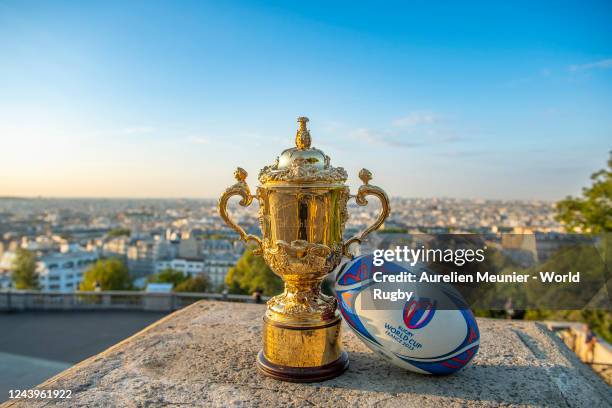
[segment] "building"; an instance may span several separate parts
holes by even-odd
[[[70,292],[78,289],[80,283],[83,279],[84,272],[89,266],[97,261],[98,257],[97,253],[79,250],[68,252],[55,252],[41,257],[37,264],[37,272],[39,275],[39,283],[41,290],[46,291]]]
[[[0,271],[0,289],[4,289],[11,288],[12,286],[12,278],[10,273],[6,272]]]
[[[231,253],[236,251],[235,244],[231,241],[227,239],[203,239],[201,242],[202,253],[205,255],[224,253]]]
[[[127,266],[131,276],[134,278],[140,278],[152,274],[154,270],[153,257],[153,249],[154,245],[152,241],[148,240],[142,240],[138,239],[130,244],[127,249]]]
[[[201,241],[192,236],[191,235],[188,239],[183,239],[179,242],[178,249],[178,256],[181,258],[189,259],[193,258],[197,258],[201,256],[202,249],[201,248]]]
[[[536,234],[537,246],[537,257],[540,262],[547,260],[564,248],[576,248],[583,245],[591,245],[594,250],[596,247],[597,237],[591,237],[581,234],[563,234],[552,232],[547,233],[540,233]]]
[[[204,263],[204,273],[208,278],[210,283],[213,288],[219,288],[224,285],[226,276],[230,268],[236,265],[239,256],[228,252],[229,253],[222,253],[211,255],[205,258]]]
[[[163,238],[156,237],[153,244],[152,251],[152,256],[154,260],[162,260],[173,259],[178,257],[178,242],[174,242]]]
[[[119,237],[108,240],[106,243],[104,243],[102,248],[104,256],[109,257],[117,257],[122,258],[127,255],[128,243],[128,239],[125,237]]]
[[[172,292],[173,288],[173,284],[171,283],[147,283],[145,291],[148,293],[168,293]]]
[[[16,251],[4,251],[0,256],[0,289],[3,289],[12,287],[12,273],[14,261],[16,257]]]
[[[16,258],[16,252],[14,251],[5,251],[0,257],[0,272],[8,272],[12,271],[14,262]]]
[[[185,274],[189,275],[193,275],[200,274],[204,272],[204,260],[201,258],[188,259],[184,258],[176,258],[169,260],[159,260],[155,262],[155,273],[158,273],[168,268],[179,271]]]
[[[517,264],[523,267],[528,267],[538,263],[538,257],[536,241],[536,236],[528,231],[524,233],[521,230],[520,233],[502,234],[501,241],[502,253]]]

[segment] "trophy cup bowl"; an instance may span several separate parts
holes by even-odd
[[[321,293],[321,284],[326,275],[340,263],[343,256],[351,257],[350,246],[361,242],[368,234],[382,225],[390,211],[388,196],[381,188],[368,184],[372,177],[368,170],[364,169],[358,174],[363,183],[355,197],[357,205],[367,205],[366,195],[374,195],[382,202],[381,211],[374,223],[360,234],[344,242],[343,233],[348,216],[347,203],[351,195],[346,185],[347,173],[343,168],[331,166],[329,156],[311,146],[310,134],[306,126],[307,118],[300,116],[295,148],[284,150],[274,164],[263,168],[260,173],[256,196],[252,195],[246,182],[247,172],[239,167],[234,174],[236,183],[225,191],[219,201],[219,212],[224,221],[237,232],[243,241],[256,243],[255,253],[262,255],[272,271],[284,281],[285,291],[268,301],[263,325],[263,347],[257,358],[257,366],[266,375],[281,380],[297,382],[323,381],[341,374],[348,366],[348,355],[342,349],[340,338],[341,320],[335,298]],[[228,199],[237,195],[241,197],[240,206],[249,206],[255,197],[259,203],[259,216],[262,238],[248,234],[229,217],[227,210]]]

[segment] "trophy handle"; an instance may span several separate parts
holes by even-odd
[[[239,203],[241,206],[246,207],[250,205],[255,197],[251,195],[250,190],[246,182],[247,172],[239,166],[234,173],[234,176],[237,182],[229,188],[227,188],[219,200],[219,211],[220,215],[227,224],[240,235],[240,239],[246,243],[253,241],[257,243],[258,247],[254,252],[256,254],[260,254],[262,250],[262,242],[260,238],[254,235],[246,233],[243,228],[230,219],[227,210],[227,204],[229,199],[233,196],[240,195],[242,198]]]
[[[369,182],[372,178],[372,175],[370,171],[364,168],[359,173],[359,177],[364,184],[360,187],[356,196],[354,196],[356,203],[360,206],[364,206],[368,204],[366,196],[370,195],[374,195],[380,200],[382,208],[380,213],[374,223],[358,235],[351,238],[344,243],[343,248],[344,255],[351,257],[350,249],[350,245],[354,243],[361,244],[362,240],[369,234],[381,226],[390,213],[390,208],[389,199],[386,193],[379,186],[370,185]]]

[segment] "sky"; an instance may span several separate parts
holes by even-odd
[[[313,143],[348,171],[350,186],[358,187],[358,171],[365,166],[374,174],[372,183],[383,187],[390,196],[557,200],[589,184],[589,175],[605,165],[612,142],[612,10],[610,2],[440,2],[132,1],[48,1],[4,0],[0,2],[0,196],[105,197],[216,197],[233,182],[233,170],[239,165],[249,171],[248,183],[255,188],[259,169],[273,162],[283,149],[292,147],[298,116],[308,116]]]

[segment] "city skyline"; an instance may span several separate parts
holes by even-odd
[[[335,166],[346,167],[352,189],[358,186],[357,172],[364,166],[372,171],[376,183],[394,197],[442,197],[554,201],[580,192],[593,172],[605,167],[612,138],[612,28],[608,23],[611,7],[604,2],[569,2],[560,8],[556,2],[500,4],[442,5],[388,3],[387,8],[349,3],[284,4],[277,2],[198,3],[96,2],[81,4],[60,1],[47,3],[7,1],[0,4],[0,143],[0,196],[124,198],[215,198],[233,182],[232,172],[238,165],[249,171],[248,183],[254,189],[258,171],[293,144],[297,115],[309,116],[313,145],[327,152]]]

